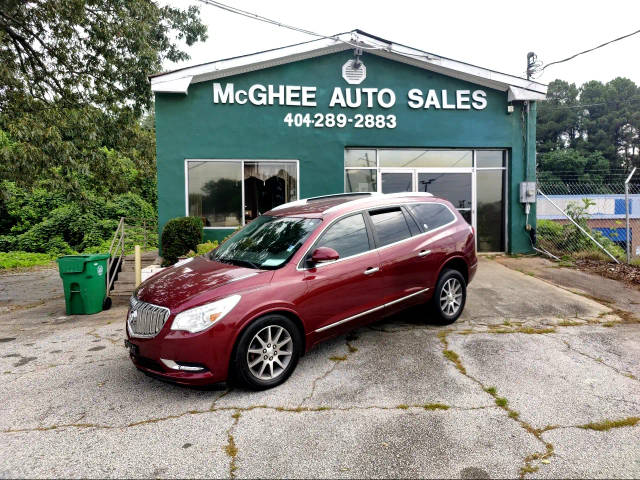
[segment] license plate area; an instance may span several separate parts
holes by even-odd
[[[125,348],[127,348],[129,352],[130,355],[135,357],[139,355],[139,350],[138,346],[125,339],[124,342]]]

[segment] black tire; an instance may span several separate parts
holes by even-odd
[[[239,339],[232,355],[233,378],[249,388],[255,390],[265,390],[281,384],[292,374],[296,367],[302,350],[303,338],[298,328],[294,322],[285,316],[277,314],[270,314],[256,320],[245,329]],[[284,338],[284,332],[289,336],[291,345],[281,344],[278,348],[282,347],[282,351],[268,349],[264,344],[259,347],[266,349],[265,362],[262,362],[262,353],[258,354],[249,352],[250,347],[253,342],[254,351],[257,344],[256,336],[260,333],[261,340],[265,340],[264,334],[269,333],[268,327],[272,328],[274,338],[278,331],[282,332],[279,337]],[[261,363],[254,367],[257,371],[263,363],[271,363],[270,371],[266,368],[264,373],[266,377],[270,372],[273,378],[261,378],[257,376],[260,372],[254,372],[248,363],[257,361],[258,359]],[[282,368],[270,360],[278,355],[282,359],[289,357],[289,361],[282,360],[287,364]],[[284,331],[279,331],[281,327]]]
[[[454,323],[463,312],[466,301],[466,282],[463,275],[459,271],[451,269],[446,269],[440,275],[430,303],[430,309],[437,324],[444,325],[448,325]],[[445,289],[454,286],[454,290],[456,285],[460,288],[455,292],[461,294],[458,300],[459,304],[455,308],[455,302],[450,305],[446,305],[449,303],[441,298],[446,294]]]
[[[112,304],[112,300],[110,297],[106,297],[103,302],[103,310],[108,310],[111,308]]]

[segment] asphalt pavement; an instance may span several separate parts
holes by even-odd
[[[65,316],[63,299],[55,295],[55,275],[38,272],[0,275],[0,419],[0,477],[293,477],[320,478],[393,477],[464,478],[563,477],[636,478],[640,476],[640,327],[635,318],[588,294],[571,292],[516,266],[507,267],[492,259],[482,259],[462,318],[450,327],[435,327],[421,311],[410,311],[326,342],[303,357],[292,377],[278,388],[258,393],[224,386],[202,389],[181,387],[147,377],[133,367],[123,346],[126,304],[90,317]],[[12,289],[31,288],[29,294],[12,295]]]

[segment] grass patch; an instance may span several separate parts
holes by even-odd
[[[11,252],[0,252],[0,270],[4,270],[20,268],[25,268],[43,265],[48,265],[56,259],[58,255],[43,253],[37,253],[18,251],[13,251]]]
[[[508,402],[507,403],[507,399],[503,397],[496,397],[495,400],[496,405],[500,407],[506,407]]]
[[[430,403],[432,404],[427,404],[422,407],[426,410],[448,410],[450,407],[447,405],[439,403]]]
[[[337,362],[341,362],[346,360],[347,359],[347,355],[343,355],[341,356],[331,356],[329,359],[332,361]]]
[[[529,465],[520,468],[520,475],[522,479],[526,474],[538,472],[539,468],[540,467]]]
[[[443,350],[443,355],[449,360],[454,363],[456,367],[461,373],[466,374],[466,370],[464,366],[462,364],[458,355],[458,354],[453,351],[449,350]]]
[[[517,420],[519,417],[519,413],[517,411],[511,410],[510,409],[508,416],[509,414],[509,417],[515,420]]]
[[[237,454],[238,450],[233,435],[229,434],[228,437],[228,442],[226,446],[224,447],[227,455],[232,458],[235,458]]]
[[[400,404],[399,406],[398,404],[396,408],[405,410],[409,408],[410,407],[406,404]]]
[[[640,417],[628,417],[623,419],[617,420],[606,420],[599,422],[590,423],[583,425],[579,426],[579,428],[600,431],[607,431],[614,428],[626,427],[633,426],[637,425],[640,421]]]
[[[584,324],[581,322],[574,321],[565,319],[561,321],[556,325],[566,327],[575,326],[579,326]]]
[[[497,390],[496,387],[488,387],[484,389],[485,391],[486,392],[494,396],[497,394]]]

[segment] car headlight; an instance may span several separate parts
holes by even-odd
[[[176,315],[171,326],[171,330],[182,330],[194,333],[204,330],[212,326],[232,310],[237,304],[242,297],[239,295],[233,295],[223,299],[198,307],[187,310]]]

